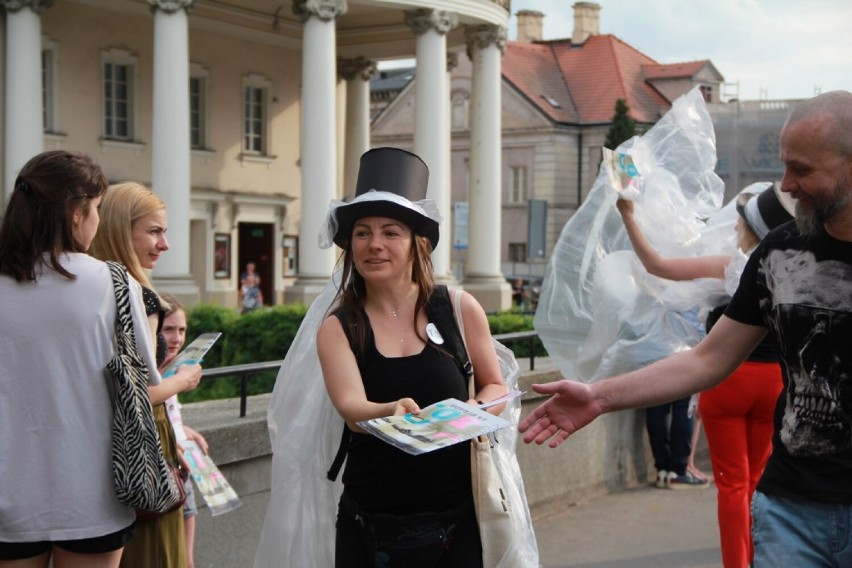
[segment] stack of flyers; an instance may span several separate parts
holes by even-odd
[[[359,426],[369,433],[398,448],[412,455],[418,455],[456,444],[512,425],[509,421],[486,412],[485,408],[504,402],[523,394],[519,391],[512,391],[505,396],[477,407],[453,398],[446,399],[422,409],[419,414],[410,414],[372,419],[358,422]]]

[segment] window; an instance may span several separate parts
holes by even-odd
[[[509,243],[509,262],[526,262],[526,255],[527,243]]]
[[[511,183],[508,202],[510,204],[520,204],[525,202],[527,198],[527,171],[525,166],[514,166],[510,168],[511,170]]]
[[[57,82],[57,65],[58,61],[56,44],[48,40],[43,40],[42,45],[42,98],[43,120],[43,128],[45,132],[53,133],[59,131],[58,120],[58,97],[56,88]]]
[[[103,119],[104,129],[103,134],[105,138],[117,140],[134,140],[135,114],[135,86],[136,58],[122,50],[113,49],[103,54],[102,64],[103,82]]]
[[[207,125],[208,110],[207,91],[209,71],[198,64],[191,64],[190,69],[189,90],[190,112],[190,143],[192,149],[205,149],[209,147],[207,135],[208,130]]]
[[[245,78],[243,82],[243,152],[248,154],[265,155],[269,154],[267,129],[268,117],[268,104],[270,88],[270,82],[262,77],[252,75]]]
[[[451,105],[452,127],[453,130],[464,130],[468,129],[469,101],[469,93],[462,91],[453,91],[451,99]]]

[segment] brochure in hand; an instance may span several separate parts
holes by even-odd
[[[211,332],[200,335],[188,345],[178,354],[166,368],[162,370],[161,377],[167,378],[175,374],[176,370],[180,365],[200,363],[204,356],[218,339],[222,334],[218,332]]]
[[[212,515],[216,516],[234,510],[242,505],[241,500],[209,456],[203,453],[196,443],[191,440],[186,440],[180,443],[184,450],[184,455],[189,466],[191,476],[209,509]]]
[[[506,420],[487,412],[483,409],[523,394],[518,391],[513,391],[497,400],[489,402],[477,407],[453,398],[446,399],[422,409],[419,414],[410,414],[372,419],[358,422],[363,429],[390,444],[412,455],[418,455],[456,444],[512,425]]]
[[[623,198],[635,201],[639,201],[642,195],[643,183],[643,179],[633,160],[632,156],[628,154],[615,152],[606,148],[602,149],[603,156],[602,161],[609,180],[610,186]]]

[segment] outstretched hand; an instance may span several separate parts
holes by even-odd
[[[551,398],[532,411],[519,425],[520,432],[524,433],[524,443],[535,441],[539,445],[550,439],[549,447],[556,448],[572,434],[591,422],[602,413],[602,409],[594,397],[589,385],[573,381],[564,380],[550,383],[532,385],[533,390],[541,394],[552,394]]]

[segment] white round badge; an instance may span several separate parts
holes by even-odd
[[[444,343],[444,340],[437,328],[433,323],[428,323],[426,327],[426,332],[429,339],[434,343],[440,345]]]

